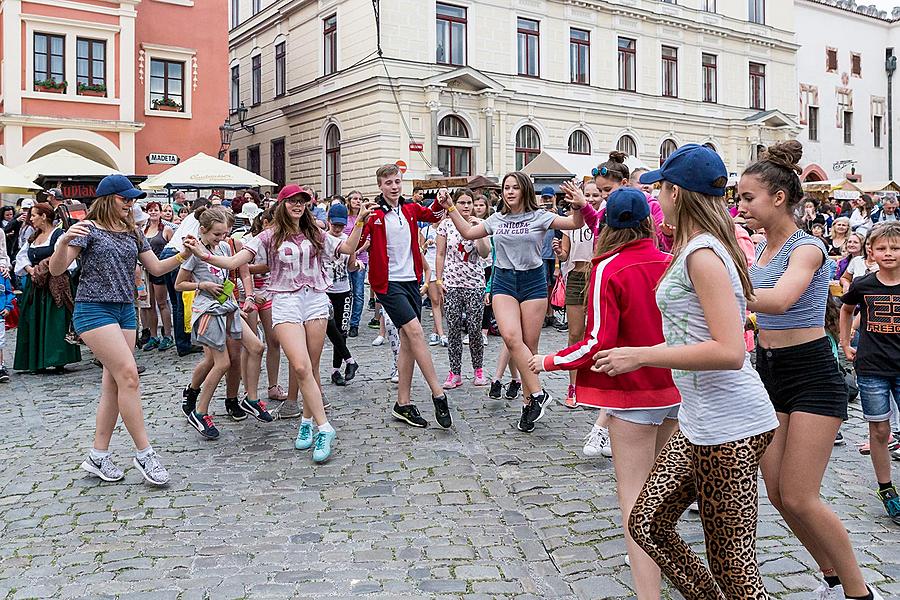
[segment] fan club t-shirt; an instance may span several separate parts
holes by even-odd
[[[270,269],[270,278],[267,290],[270,293],[289,293],[308,288],[324,293],[331,284],[331,279],[325,271],[322,254],[310,240],[300,233],[289,236],[275,249],[274,244],[274,230],[270,227],[248,242],[244,247],[263,259]]]
[[[876,272],[853,280],[847,293],[842,296],[842,303],[859,306],[860,310],[860,338],[855,363],[855,368],[858,374],[888,377],[900,375],[900,296],[900,285],[886,285],[879,280]]]
[[[488,234],[492,235],[496,254],[494,265],[502,269],[532,270],[543,266],[542,251],[544,237],[557,215],[543,209],[515,214],[493,213],[483,223]]]

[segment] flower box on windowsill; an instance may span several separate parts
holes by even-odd
[[[183,112],[181,107],[166,105],[158,104],[153,106],[154,111],[155,110],[167,112]]]
[[[51,87],[40,85],[36,85],[35,88],[36,91],[46,93],[60,94],[64,94],[66,90],[65,87]]]
[[[77,94],[81,96],[96,97],[106,97],[106,91],[88,90],[80,90]]]

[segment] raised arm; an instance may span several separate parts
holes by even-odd
[[[572,214],[566,217],[556,216],[549,227],[557,230],[572,230],[581,229],[585,223],[581,210],[588,204],[586,198],[581,190],[572,182],[564,182],[560,187],[565,194],[573,209]]]
[[[73,225],[60,236],[53,254],[51,256],[49,263],[49,270],[52,276],[60,275],[65,272],[70,264],[77,259],[81,252],[82,248],[77,246],[70,246],[69,242],[78,237],[84,237],[90,234],[90,226],[89,222],[83,221]]]
[[[363,230],[367,220],[376,206],[375,202],[370,200],[362,204],[355,223],[347,239],[338,247],[338,253],[350,255],[360,250],[360,241],[363,235]]]
[[[200,259],[222,269],[231,270],[236,270],[252,261],[255,255],[252,251],[247,248],[243,248],[232,256],[223,256],[215,255],[207,251],[197,239],[191,239],[185,238],[185,249],[191,252]]]

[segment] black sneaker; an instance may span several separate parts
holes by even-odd
[[[348,334],[348,337],[353,338],[359,337],[358,336],[358,326],[350,326]]]
[[[368,326],[371,329],[380,329],[380,321],[378,317],[374,317],[369,321]]]
[[[4,366],[0,366],[0,383],[4,383],[9,382],[10,379],[8,371],[6,367]]]
[[[233,421],[241,421],[247,419],[247,413],[241,408],[240,403],[237,398],[226,398],[225,403],[226,412]]]
[[[834,446],[842,446],[845,444],[845,440],[841,432],[839,431],[836,436],[834,443]]]
[[[491,384],[489,393],[489,397],[496,399],[501,398],[503,390],[503,384],[498,380],[494,380]]]
[[[136,342],[136,346],[139,348],[143,348],[151,338],[151,333],[149,329],[145,328],[146,329],[142,329],[141,333]]]
[[[260,421],[265,422],[272,422],[274,419],[267,409],[265,402],[261,400],[250,401],[246,395],[240,402],[240,408],[244,410],[246,413]]]
[[[554,316],[550,315],[552,316],[546,316],[543,322],[543,328],[547,328],[553,326],[556,320]]]
[[[203,349],[202,346],[197,345],[193,345],[186,351],[177,350],[178,357],[184,357],[193,354],[203,353]]]
[[[534,420],[531,415],[532,409],[535,403],[528,405],[523,405],[521,415],[517,425],[518,430],[524,432],[532,432],[534,429]]]
[[[391,412],[393,417],[406,423],[414,427],[423,428],[428,427],[428,422],[423,418],[421,416],[415,405],[411,404],[400,406],[396,402]]]
[[[368,302],[368,310],[373,311],[375,310],[375,305],[376,303],[374,298],[370,298]]]
[[[521,391],[521,384],[519,381],[513,380],[507,385],[505,396],[508,399],[516,399]]]
[[[182,394],[183,398],[182,410],[186,417],[190,417],[190,414],[195,411],[197,399],[200,393],[200,390],[194,390],[189,386],[184,389]]]
[[[193,410],[188,416],[188,421],[204,438],[214,440],[219,437],[219,432],[214,424],[211,416],[207,414],[203,415],[199,415]]]
[[[359,364],[355,362],[353,363],[347,363],[345,368],[344,379],[347,382],[351,381],[355,376],[359,368]]]
[[[334,385],[339,386],[346,386],[346,382],[344,377],[340,371],[333,371],[331,376],[331,380]]]
[[[534,428],[534,423],[542,418],[545,411],[545,407],[552,399],[547,391],[543,391],[540,395],[533,394],[529,397],[531,401],[527,406],[523,406],[522,413],[518,426],[519,430],[525,432],[531,432]]]
[[[452,423],[452,419],[448,404],[446,393],[440,397],[433,397],[433,401],[435,408],[435,417],[439,424],[445,429],[451,427]]]

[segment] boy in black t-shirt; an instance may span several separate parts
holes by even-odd
[[[891,466],[888,446],[891,435],[890,420],[892,410],[900,410],[900,294],[900,222],[881,223],[873,229],[867,241],[872,246],[871,255],[879,267],[879,271],[854,280],[842,298],[843,304],[840,321],[841,344],[848,359],[854,360],[864,417],[869,424],[871,458],[879,486],[878,495],[892,521],[900,526],[900,496],[891,481]],[[853,314],[858,305],[860,312],[860,338],[856,350],[850,345]]]

